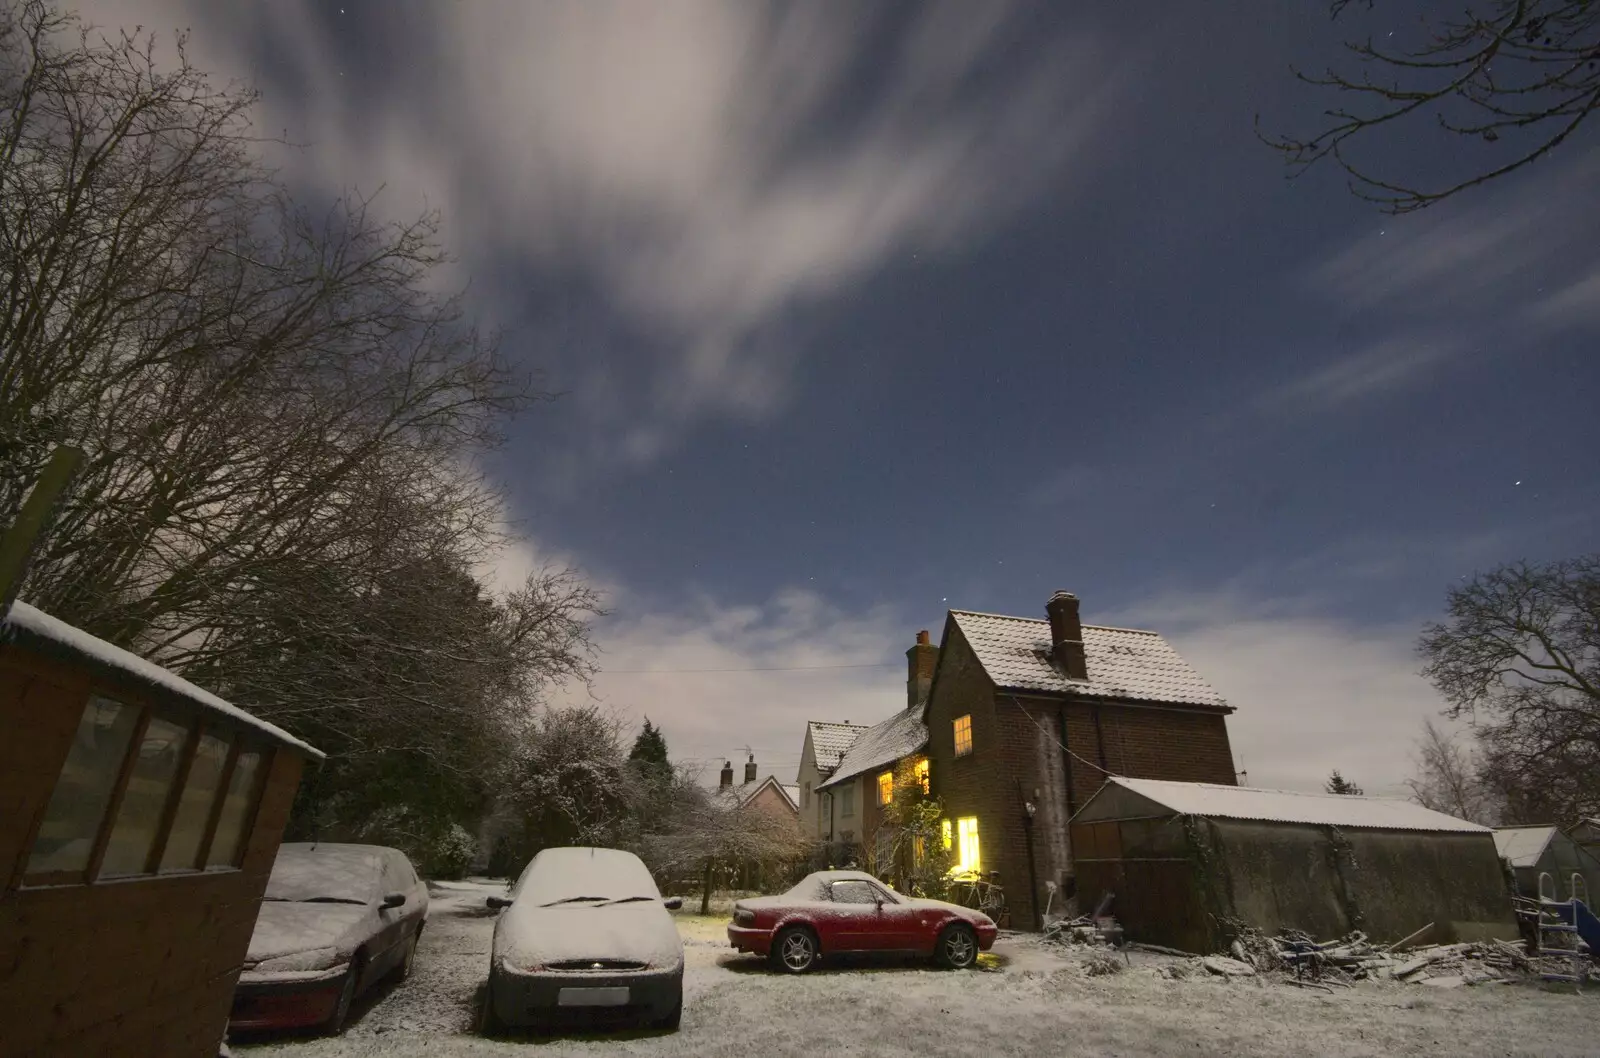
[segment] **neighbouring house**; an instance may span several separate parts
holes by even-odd
[[[734,771],[731,761],[726,761],[720,774],[718,789],[712,793],[713,802],[727,809],[748,809],[762,811],[783,818],[798,820],[799,810],[795,796],[796,787],[782,784],[772,774],[758,780],[758,767],[752,753],[744,766],[743,783],[734,785]]]
[[[1059,590],[1048,600],[1044,620],[952,610],[947,616],[923,715],[928,729],[932,793],[941,798],[951,826],[951,847],[960,873],[998,874],[1013,921],[1019,928],[1039,928],[1050,882],[1058,888],[1053,910],[1074,892],[1068,822],[1109,775],[1227,784],[1237,781],[1225,720],[1234,709],[1156,632],[1081,624],[1077,597]]]
[[[914,645],[908,651],[907,706],[877,724],[858,732],[830,775],[814,789],[822,800],[819,829],[823,841],[830,846],[853,846],[861,851],[863,861],[884,867],[893,836],[885,822],[885,809],[893,797],[895,770],[910,757],[920,771],[925,790],[929,790],[929,767],[925,752],[928,734],[922,715],[940,650],[930,642],[928,630],[918,632]]]
[[[1105,894],[1115,894],[1112,911],[1130,939],[1202,954],[1227,949],[1231,922],[1270,933],[1295,928],[1322,940],[1360,929],[1377,942],[1396,942],[1432,922],[1431,940],[1443,942],[1519,936],[1492,830],[1406,801],[1254,789],[1235,786],[1110,777],[1072,818],[1071,837],[1082,907],[1092,907]]]
[[[815,842],[828,841],[835,822],[832,813],[841,806],[830,803],[830,798],[818,793],[818,789],[837,769],[844,754],[854,742],[869,726],[849,723],[810,721],[807,725],[797,777],[799,814],[802,826],[807,838]],[[855,804],[849,805],[853,825]]]
[[[305,760],[321,760],[321,752],[152,663],[19,602],[0,621],[0,878],[0,1052],[7,1054],[214,1058],[224,1035],[234,988]]]
[[[1540,896],[1539,875],[1548,873],[1552,879],[1546,885],[1546,895],[1564,900],[1575,895],[1589,904],[1600,883],[1600,860],[1570,835],[1554,825],[1501,827],[1495,829],[1495,842],[1498,853],[1512,871],[1518,894],[1535,900]],[[1573,885],[1574,874],[1582,879],[1581,884]]]

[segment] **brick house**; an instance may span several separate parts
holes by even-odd
[[[758,767],[752,754],[744,766],[744,781],[736,786],[733,781],[734,773],[731,761],[726,761],[719,777],[719,787],[712,797],[714,803],[731,810],[746,809],[761,811],[790,820],[798,820],[799,810],[795,799],[796,787],[782,785],[773,775],[757,780]]]
[[[929,632],[923,630],[907,653],[906,707],[877,724],[850,732],[851,741],[827,776],[811,790],[818,802],[816,813],[818,838],[831,846],[864,847],[866,843],[885,840],[883,807],[891,796],[895,769],[907,758],[916,758],[926,782],[927,766],[925,751],[928,732],[922,715],[940,650],[929,642]],[[808,730],[807,749],[814,741]],[[807,762],[803,751],[802,770]]]
[[[923,716],[928,729],[932,793],[942,799],[959,870],[998,873],[1014,924],[1038,928],[1050,881],[1061,889],[1055,907],[1074,892],[1068,821],[1110,775],[1236,785],[1236,775],[1226,727],[1231,708],[1157,632],[1081,625],[1077,597],[1058,591],[1048,601],[1044,620],[953,610],[948,613]]]

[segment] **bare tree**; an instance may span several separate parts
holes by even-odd
[[[717,869],[786,863],[804,857],[811,847],[796,818],[754,806],[733,806],[694,785],[680,789],[680,797],[666,830],[644,837],[642,853],[655,869],[668,876],[687,877],[691,872],[702,880],[701,914],[708,914]]]
[[[1424,671],[1450,704],[1446,715],[1471,719],[1483,753],[1483,778],[1506,798],[1507,822],[1567,822],[1600,809],[1600,554],[1539,565],[1516,563],[1479,576],[1448,593],[1448,622],[1427,627],[1419,645],[1426,662]]]
[[[1425,720],[1423,732],[1417,743],[1415,759],[1416,775],[1406,781],[1413,800],[1427,808],[1483,825],[1495,825],[1498,821],[1498,814],[1489,791],[1479,777],[1480,764],[1473,750],[1429,720]]]
[[[1393,3],[1330,0],[1335,20],[1355,6],[1367,10],[1382,32],[1346,41],[1345,48],[1355,61],[1356,72],[1294,73],[1303,81],[1333,92],[1339,99],[1325,113],[1325,123],[1309,136],[1265,136],[1266,141],[1283,153],[1294,174],[1329,158],[1349,175],[1352,192],[1397,214],[1412,211],[1518,170],[1543,157],[1574,136],[1600,104],[1600,6],[1586,0],[1480,0],[1469,5],[1459,0],[1455,14],[1430,12],[1417,21],[1399,16]],[[1388,173],[1356,158],[1357,146],[1375,140],[1381,149],[1385,133],[1414,140],[1430,131],[1477,145],[1481,159],[1468,174],[1426,188],[1406,175]]]

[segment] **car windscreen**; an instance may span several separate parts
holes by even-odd
[[[263,899],[270,901],[370,903],[377,899],[383,867],[376,856],[338,850],[308,851],[283,849],[278,853]]]
[[[617,903],[660,899],[659,891],[649,872],[636,857],[608,854],[609,850],[565,849],[552,850],[556,855],[541,855],[519,881],[516,891],[516,901],[541,906],[572,905],[609,905]]]

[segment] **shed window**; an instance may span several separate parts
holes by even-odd
[[[185,727],[160,717],[152,717],[149,721],[126,787],[100,870],[100,877],[119,877],[147,873],[157,838],[160,834],[176,777],[185,752],[189,733]]]
[[[953,723],[954,743],[954,754],[958,757],[970,754],[972,749],[971,715],[964,715],[955,719]]]
[[[894,776],[892,771],[887,771],[880,774],[877,779],[877,803],[881,806],[889,805],[893,799]]]
[[[27,876],[73,873],[81,874],[87,869],[139,717],[139,710],[103,697],[93,695],[86,704],[66,760],[33,843],[26,869]]]
[[[160,862],[160,873],[197,869],[203,842],[221,786],[223,771],[227,762],[229,745],[225,739],[207,733],[202,735],[195,751]]]
[[[207,868],[232,867],[239,864],[249,831],[250,813],[253,808],[260,785],[262,755],[254,751],[241,751],[236,757],[206,862]]]

